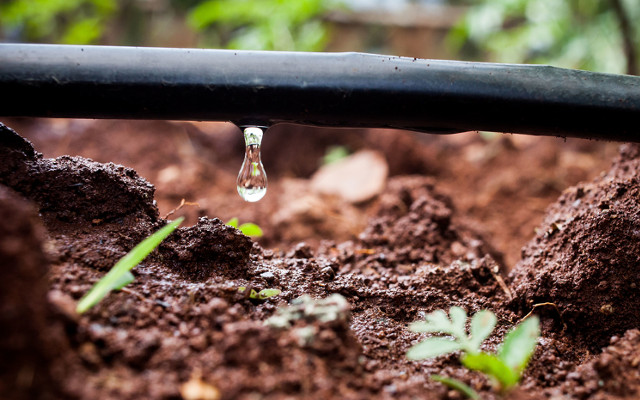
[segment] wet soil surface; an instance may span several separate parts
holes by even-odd
[[[388,131],[327,131],[283,126],[266,133],[263,157],[270,180],[269,195],[258,204],[244,204],[235,193],[235,175],[242,160],[241,135],[230,125],[156,122],[13,120],[7,122],[36,145],[0,124],[0,301],[0,391],[5,398],[195,399],[271,399],[294,398],[341,399],[462,399],[461,395],[428,378],[432,373],[453,377],[469,384],[487,399],[501,398],[482,375],[464,370],[455,355],[410,362],[404,352],[422,337],[408,330],[408,325],[434,310],[462,306],[470,313],[489,308],[498,315],[498,328],[484,346],[494,350],[506,332],[532,310],[542,319],[542,338],[519,387],[503,397],[515,399],[571,398],[628,399],[640,397],[640,299],[637,286],[640,275],[640,146],[624,145],[615,157],[617,145],[536,137],[466,135],[435,137]],[[339,143],[350,150],[373,149],[384,155],[389,172],[384,191],[370,200],[356,204],[315,193],[310,181],[328,147]],[[181,214],[188,221],[133,271],[136,281],[108,297],[81,317],[75,313],[75,303],[116,261],[147,235]],[[261,224],[266,234],[258,243],[223,223],[232,217]],[[281,289],[280,295],[262,300],[250,298],[238,289]],[[186,205],[172,214],[182,199],[199,205]]]

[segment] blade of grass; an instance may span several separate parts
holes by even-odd
[[[126,286],[134,281],[135,279],[134,275],[129,271],[126,271],[126,272],[119,276],[117,280],[117,281],[114,282],[113,286],[113,290],[120,290],[124,288]]]
[[[141,242],[115,264],[110,271],[87,292],[79,302],[76,309],[77,313],[82,314],[91,308],[99,302],[109,293],[114,289],[123,287],[123,276],[141,262],[150,253],[170,234],[183,222],[184,218],[181,217],[165,226]]]

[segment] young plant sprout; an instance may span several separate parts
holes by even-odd
[[[129,272],[136,266],[150,253],[170,234],[183,222],[184,218],[180,217],[157,231],[153,234],[142,241],[116,263],[106,275],[99,281],[82,297],[77,306],[76,312],[82,314],[94,306],[113,290],[120,290],[134,280],[134,276]]]
[[[263,232],[261,228],[257,224],[251,223],[245,223],[239,226],[238,225],[238,218],[234,217],[225,224],[240,230],[244,235],[252,237],[259,237],[263,236]]]
[[[349,151],[347,147],[343,146],[331,146],[327,148],[322,160],[322,164],[325,165],[331,164],[336,162],[349,156]]]
[[[533,316],[523,321],[513,330],[506,335],[496,354],[480,351],[480,346],[493,330],[497,321],[496,316],[489,310],[481,310],[472,317],[469,324],[470,336],[466,331],[467,316],[466,311],[459,307],[452,307],[449,311],[449,316],[442,310],[435,311],[427,315],[424,321],[415,322],[410,325],[410,330],[414,332],[442,334],[446,336],[432,336],[415,345],[408,350],[407,355],[408,359],[417,360],[431,358],[457,351],[462,351],[460,361],[467,369],[480,371],[489,377],[497,389],[504,392],[517,385],[534,351],[540,334],[539,321],[537,317]],[[459,391],[472,398],[478,398],[476,393],[465,384],[454,379],[437,376],[437,380]]]
[[[254,289],[251,289],[248,295],[250,299],[264,300],[268,298],[276,296],[280,294],[282,290],[276,289],[263,289],[258,292]],[[239,287],[238,290],[240,292],[245,292],[247,287]]]

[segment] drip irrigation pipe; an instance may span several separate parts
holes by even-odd
[[[477,130],[640,142],[640,77],[597,73],[542,66],[427,60],[357,53],[315,53],[53,45],[0,44],[0,116],[150,119],[231,121],[241,126],[252,125],[266,126],[282,122],[339,127],[388,127],[435,133],[448,133]]]

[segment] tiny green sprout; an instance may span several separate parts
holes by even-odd
[[[334,163],[349,156],[349,150],[344,146],[331,146],[327,148],[322,160],[322,165],[326,165]]]
[[[239,222],[238,218],[234,217],[225,224],[227,225],[240,230],[244,235],[252,237],[259,237],[263,236],[263,232],[261,228],[257,224],[251,223],[245,223],[238,226]]]
[[[82,297],[77,306],[76,312],[82,314],[94,306],[113,290],[120,290],[133,281],[134,277],[130,271],[135,267],[183,222],[184,218],[181,217],[160,229],[137,245],[128,253],[117,262],[105,276],[101,279]]]
[[[432,336],[410,348],[406,354],[409,359],[416,360],[435,357],[457,351],[462,351],[461,361],[463,365],[469,369],[479,371],[488,376],[500,391],[506,391],[518,384],[522,373],[525,369],[534,351],[540,334],[539,321],[537,317],[533,316],[523,321],[514,329],[506,335],[496,354],[481,352],[479,347],[491,333],[495,327],[497,320],[495,315],[491,311],[483,310],[475,314],[469,323],[470,335],[466,331],[467,316],[466,311],[459,307],[452,307],[449,311],[449,318],[443,310],[435,311],[427,315],[424,321],[415,322],[409,326],[413,332],[444,334],[446,336]],[[448,381],[439,380],[451,387],[455,387]],[[465,390],[459,390],[464,394],[468,395]]]
[[[282,291],[278,289],[263,289],[258,292],[254,289],[251,289],[248,297],[252,299],[262,300],[279,295]],[[240,292],[244,292],[246,291],[246,287],[239,287],[238,290]]]
[[[350,313],[350,306],[347,300],[340,294],[335,293],[323,299],[314,299],[310,296],[306,294],[292,301],[289,306],[279,308],[276,313],[265,321],[265,325],[280,329],[288,328],[294,325],[295,321],[304,319],[311,320],[316,320],[323,323],[338,320],[347,321]]]

